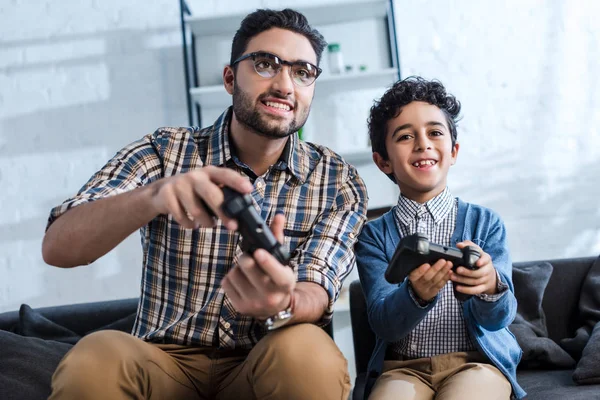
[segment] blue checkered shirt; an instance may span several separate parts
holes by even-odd
[[[329,306],[320,324],[329,321],[343,281],[355,263],[353,246],[366,218],[367,194],[365,185],[355,169],[327,148],[301,141],[295,134],[291,136],[279,161],[261,176],[257,176],[235,156],[229,138],[230,108],[209,128],[161,128],[122,149],[71,198],[51,211],[48,225],[72,207],[129,191],[163,178],[209,165],[229,167],[250,178],[254,185],[252,196],[261,215],[269,225],[276,214],[281,212],[285,215],[284,242],[291,252],[290,266],[294,268],[299,282],[313,282],[323,287],[328,294]],[[169,215],[159,215],[140,229],[143,254],[143,268],[140,299],[133,334],[141,339],[152,342],[250,349],[266,334],[263,325],[251,317],[238,314],[221,287],[222,280],[241,254],[239,234],[229,231],[219,223],[215,228],[184,229]]]
[[[438,293],[438,300],[436,304],[410,333],[400,341],[392,345],[392,350],[406,358],[420,358],[461,351],[471,351],[476,349],[474,344],[468,333],[462,309],[462,303],[454,297],[452,281],[449,281]],[[425,203],[421,204],[400,195],[394,215],[402,236],[413,234],[418,232],[426,235],[431,242],[445,246],[450,246],[451,238],[456,226],[457,206],[457,200],[451,194],[447,187],[443,192]],[[411,289],[411,297],[415,295]]]

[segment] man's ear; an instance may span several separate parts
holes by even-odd
[[[454,144],[451,154],[452,154],[452,160],[451,165],[454,165],[456,162],[460,146],[458,142]]]
[[[233,94],[235,79],[235,74],[232,66],[227,65],[224,67],[223,74],[223,80],[224,86],[227,92],[231,95]]]
[[[389,160],[385,160],[378,152],[373,152],[372,154],[372,158],[374,162],[381,171],[387,175],[392,174],[393,170],[391,166],[391,162]]]

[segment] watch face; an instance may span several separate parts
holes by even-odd
[[[286,310],[279,313],[272,317],[268,318],[265,322],[266,329],[270,331],[277,329],[283,326],[288,323],[292,316],[291,312]]]

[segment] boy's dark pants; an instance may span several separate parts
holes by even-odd
[[[439,400],[506,400],[510,399],[512,389],[510,383],[496,367],[485,362],[482,356],[476,352],[461,352],[446,354],[432,357],[401,361],[385,361],[382,374],[375,383],[368,400],[430,400],[434,399]]]
[[[168,344],[150,344],[128,334],[116,331],[102,331],[84,337],[62,360],[53,377],[51,399],[236,399],[347,399],[350,389],[350,382],[346,360],[331,338],[319,327],[309,324],[300,324],[280,329],[268,334],[249,352],[219,352],[209,347],[192,347]]]

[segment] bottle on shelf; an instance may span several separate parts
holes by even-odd
[[[341,48],[339,43],[331,43],[328,46],[329,73],[336,75],[345,72],[345,66],[343,61],[343,57],[341,52]]]

